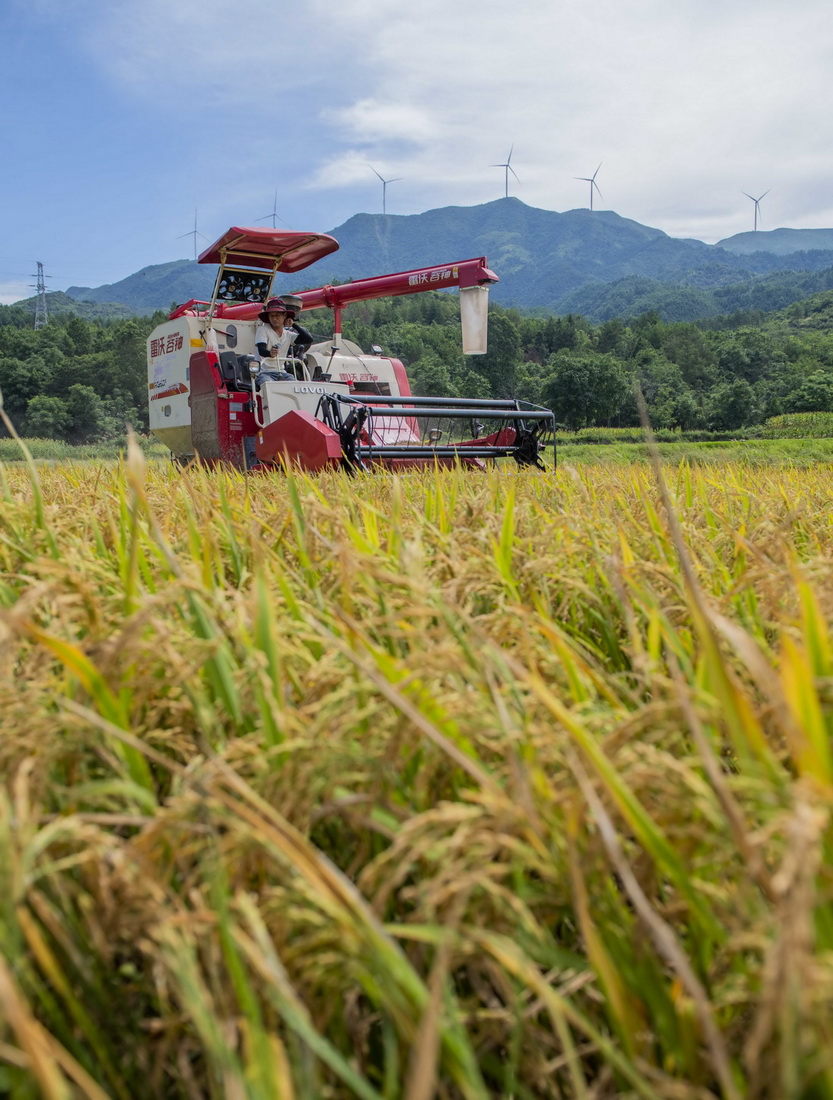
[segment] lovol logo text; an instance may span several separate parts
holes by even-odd
[[[300,385],[293,387],[293,392],[298,393],[323,394],[327,392],[323,386]]]

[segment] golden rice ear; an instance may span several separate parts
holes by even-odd
[[[132,486],[143,490],[146,470],[146,463],[132,426],[127,424],[127,462],[126,467],[129,480]]]
[[[122,462],[3,462],[0,501],[0,1080],[49,1096],[146,1095],[393,1096],[750,1096],[809,1094],[831,1059],[827,1008],[833,975],[829,887],[833,553],[827,470],[737,465],[661,465],[571,462],[557,473],[427,470],[391,475],[254,475],[197,465],[182,474],[130,433]]]

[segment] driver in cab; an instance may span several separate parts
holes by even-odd
[[[261,323],[255,331],[255,344],[264,368],[284,369],[280,361],[285,359],[294,340],[294,333],[286,326],[287,314],[286,304],[279,298],[273,298],[268,300],[258,317]]]
[[[288,359],[295,354],[303,354],[312,342],[311,336],[295,320],[295,314],[301,299],[294,299],[288,302],[281,298],[270,298],[257,318],[262,322],[255,331],[255,345],[261,361],[261,376],[284,380],[297,378],[296,369]]]

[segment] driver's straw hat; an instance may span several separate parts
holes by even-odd
[[[269,320],[268,314],[273,311],[288,312],[288,307],[283,298],[270,298],[266,303],[263,309],[258,315],[259,319],[265,322]]]

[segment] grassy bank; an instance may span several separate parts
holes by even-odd
[[[71,444],[60,440],[31,438],[24,441],[32,457],[39,462],[59,462],[66,463],[92,461],[114,461],[126,455],[127,446],[126,439],[100,441],[93,444]],[[0,438],[0,462],[8,463],[22,461],[23,457],[19,443],[10,437]],[[138,444],[146,457],[168,459],[170,454],[169,450],[152,437],[138,437]]]
[[[137,453],[129,464],[42,466],[38,485],[19,464],[2,468],[0,545],[0,1088],[14,1097],[379,1097],[833,1098],[833,935],[831,786],[833,555],[826,470],[726,464],[669,470],[670,514],[647,466],[573,466],[546,475],[515,470],[305,479],[148,467]]]
[[[738,464],[746,466],[789,466],[810,467],[833,462],[833,439],[823,438],[809,439],[767,439],[657,442],[657,448],[663,462],[677,464],[685,462],[697,465]],[[581,443],[558,440],[557,450],[558,462],[600,465],[611,464],[649,463],[649,453],[646,444],[637,442]]]
[[[793,466],[807,467],[833,462],[833,438],[774,438],[699,440],[660,437],[657,447],[663,462],[713,465],[727,463],[750,465]],[[624,439],[609,435],[597,436],[591,433],[563,434],[558,437],[557,460],[573,464],[616,465],[649,462],[648,448],[635,431],[623,431]],[[114,462],[126,456],[126,441],[113,441],[91,445],[73,445],[53,440],[28,439],[24,441],[32,456],[38,464],[93,462]],[[167,448],[150,437],[139,440],[142,452],[148,461],[170,464],[171,456]],[[9,438],[0,440],[0,462],[11,464],[25,461],[19,443]],[[544,457],[552,463],[552,451]]]

